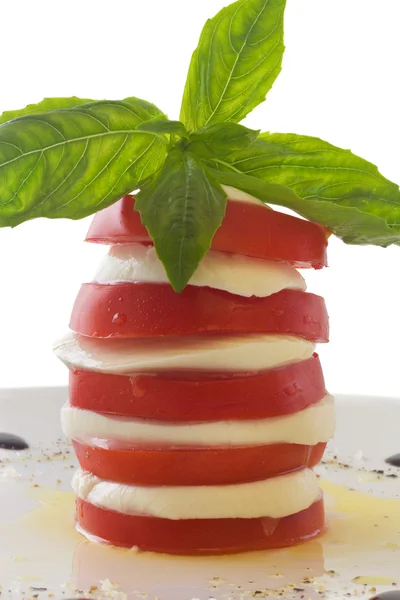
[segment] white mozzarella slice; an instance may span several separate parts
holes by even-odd
[[[301,338],[284,335],[249,334],[240,336],[228,335],[213,335],[135,339],[95,339],[70,332],[54,344],[54,353],[69,367],[108,373],[127,374],[143,371],[178,370],[192,370],[242,372],[254,372],[300,361],[310,358],[314,352],[315,344]]]
[[[265,207],[267,209],[271,210],[273,209],[257,198],[243,191],[228,185],[221,185],[228,197],[228,201],[234,201],[246,203],[251,204],[255,204],[259,206]]]
[[[328,395],[318,403],[292,414],[264,419],[237,421],[220,421],[190,424],[173,424],[106,415],[65,405],[62,410],[62,423],[64,434],[71,439],[86,442],[97,439],[124,442],[138,446],[142,445],[176,447],[232,447],[266,445],[280,443],[311,445],[327,441],[333,436],[335,429],[334,398]]]
[[[246,297],[266,297],[285,289],[296,289],[304,291],[306,287],[305,280],[295,268],[288,263],[261,259],[215,251],[210,251],[205,256],[190,281],[189,285],[201,287],[209,287]],[[153,246],[147,246],[140,244],[124,244],[111,247],[108,254],[103,260],[93,281],[104,284],[131,282],[168,283],[168,278],[164,267],[159,259]]]
[[[131,486],[101,480],[89,473],[78,470],[73,479],[72,486],[76,495],[83,500],[102,508],[129,515],[145,515],[173,520],[186,519],[249,518],[269,517],[280,518],[299,512],[311,506],[319,496],[318,480],[315,474],[308,468],[299,471],[261,481],[242,484],[217,486],[174,486],[153,487]]]

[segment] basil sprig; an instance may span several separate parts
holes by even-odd
[[[126,193],[139,188],[136,206],[164,265],[172,286],[178,292],[184,289],[208,249],[224,215],[227,200],[222,184],[233,186],[256,196],[263,201],[288,207],[305,217],[326,226],[348,243],[381,245],[400,244],[400,194],[398,186],[384,178],[371,163],[319,139],[295,134],[260,133],[238,124],[251,110],[263,101],[280,71],[284,49],[283,36],[284,0],[238,0],[225,8],[205,24],[191,61],[182,103],[180,121],[169,120],[157,107],[143,100],[131,97],[121,101],[95,101],[73,97],[48,99],[20,110],[9,111],[0,116],[0,226],[12,226],[37,217],[80,219],[113,203]]]
[[[157,253],[164,265],[168,276],[176,292],[182,291],[193,274],[208,248],[216,231],[221,224],[226,209],[226,195],[217,181],[206,173],[200,161],[188,151],[176,147],[170,151],[160,173],[144,184],[136,199],[136,206],[141,215],[142,221],[153,239]]]

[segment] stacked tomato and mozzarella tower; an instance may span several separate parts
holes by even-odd
[[[183,293],[175,294],[130,195],[96,215],[86,240],[112,246],[92,282],[83,285],[74,304],[70,326],[72,331],[56,344],[55,352],[70,368],[70,398],[62,413],[63,432],[72,439],[81,468],[72,479],[77,499],[77,527],[90,538],[126,547],[173,553],[225,553],[285,546],[316,536],[324,527],[323,500],[313,468],[320,460],[328,440],[334,433],[334,399],[327,394],[315,343],[328,341],[328,319],[323,298],[306,292],[305,281],[296,268],[325,266],[327,232],[316,224],[274,211],[247,195],[228,187],[227,213],[210,249]]]

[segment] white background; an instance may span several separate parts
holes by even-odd
[[[120,99],[134,94],[154,102],[172,118],[177,118],[189,60],[204,21],[227,3],[223,0],[111,0],[69,0],[68,4],[46,0],[2,0],[0,111],[15,109],[49,96],[78,96],[96,99]],[[258,129],[316,135],[373,161],[387,177],[400,182],[399,55],[400,0],[292,0],[288,0],[286,19],[286,50],[283,71],[265,103],[256,110],[245,123]],[[89,222],[42,221],[32,221],[12,230],[0,229],[0,387],[65,384],[68,372],[51,354],[51,340],[67,327],[70,309],[81,282],[90,279],[105,248],[81,243]],[[330,242],[330,269],[306,274],[311,290],[325,296],[331,319],[331,344],[320,349],[329,388],[333,392],[399,396],[399,314],[400,248],[347,247],[336,239]]]

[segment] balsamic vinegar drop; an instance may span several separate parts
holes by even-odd
[[[12,434],[0,432],[0,449],[11,450],[18,450],[16,451],[24,450],[29,448],[29,444],[25,440],[19,436]]]

